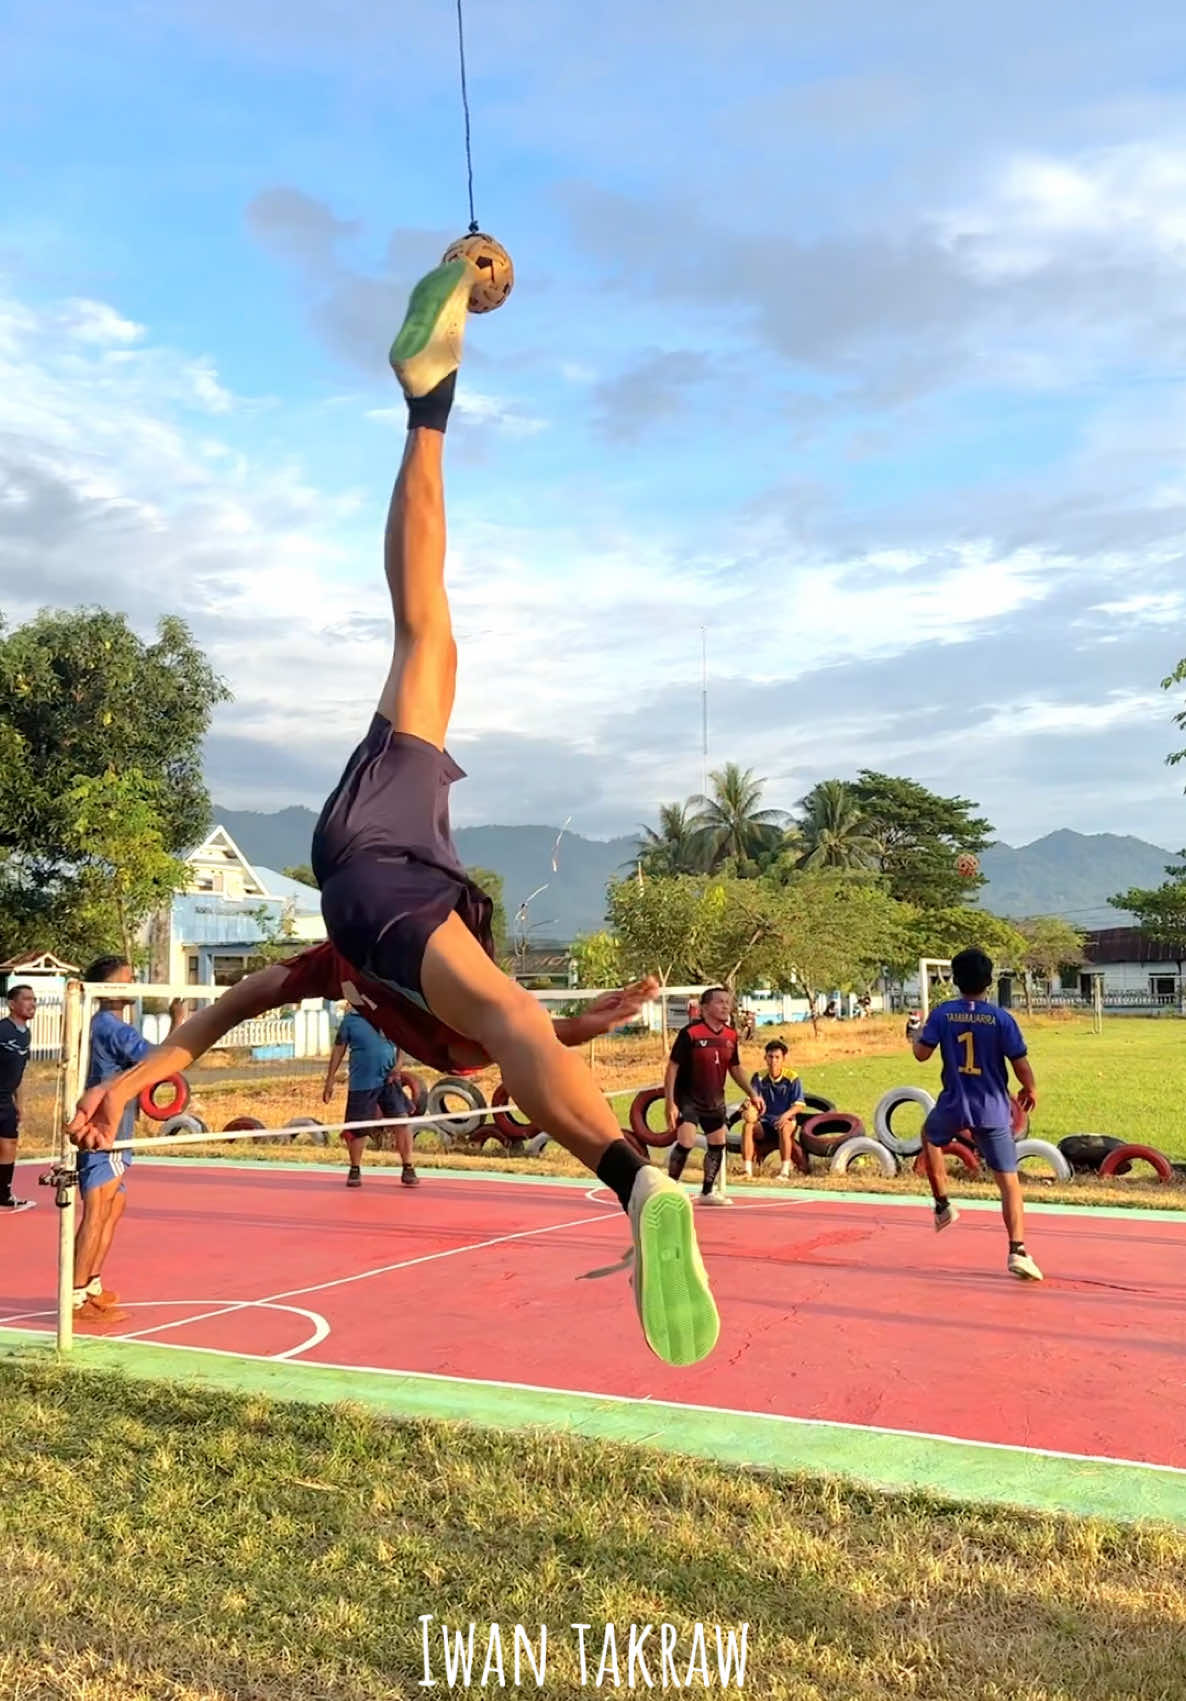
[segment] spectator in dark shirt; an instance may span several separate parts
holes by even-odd
[[[7,993],[9,1016],[0,1022],[0,1212],[15,1213],[32,1208],[34,1201],[14,1198],[12,1191],[21,1119],[20,1089],[30,1054],[31,1038],[29,1026],[36,1009],[36,998],[30,986],[21,984],[12,988]]]

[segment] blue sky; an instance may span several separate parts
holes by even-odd
[[[1186,838],[1180,776],[1163,765],[1175,735],[1158,681],[1186,650],[1186,315],[1186,22],[1172,4],[1014,3],[973,10],[918,3],[573,5],[469,0],[467,15],[479,217],[514,253],[518,285],[503,311],[473,324],[449,454],[452,591],[464,655],[453,745],[472,778],[454,794],[457,821],[563,821],[591,835],[626,830],[700,785],[699,627],[709,630],[712,761],[751,765],[787,807],[821,777],[874,765],[972,796],[1012,843],[1060,826],[1133,832],[1173,847]],[[47,603],[103,601],[148,628],[161,612],[184,612],[236,693],[209,741],[210,788],[227,807],[316,806],[369,715],[389,645],[378,539],[403,423],[384,357],[407,287],[467,221],[452,5],[411,0],[385,16],[360,0],[85,6],[48,0],[37,12],[1,1],[0,234],[0,593],[10,620]]]

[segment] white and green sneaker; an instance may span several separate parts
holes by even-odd
[[[683,1188],[654,1166],[640,1168],[631,1193],[628,1213],[633,1234],[633,1282],[637,1309],[647,1343],[655,1355],[670,1365],[685,1366],[703,1359],[713,1350],[719,1335],[719,1318],[696,1240],[691,1203]]]
[[[422,278],[412,292],[403,324],[390,349],[390,363],[408,400],[425,397],[460,366],[470,291],[476,268],[467,260],[460,259],[439,266]]]

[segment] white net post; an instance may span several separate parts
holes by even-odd
[[[66,1178],[60,1182],[55,1196],[58,1207],[58,1267],[57,1348],[62,1354],[71,1351],[73,1343],[73,1277],[76,1192],[75,1154],[65,1127],[73,1115],[81,1093],[83,1074],[84,1020],[84,991],[80,981],[67,981],[64,997],[62,1047],[60,1067],[61,1089],[61,1123],[57,1132],[59,1173]]]

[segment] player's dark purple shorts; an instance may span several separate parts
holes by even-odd
[[[454,844],[449,823],[449,789],[464,774],[446,753],[412,735],[395,731],[385,718],[376,714],[364,740],[351,755],[337,787],[328,799],[313,835],[312,866],[322,893],[322,910],[331,944],[360,971],[384,983],[423,1008],[421,965],[427,940],[454,910],[492,957],[491,900],[467,876]]]
[[[364,1122],[406,1117],[414,1114],[414,1110],[401,1086],[393,1081],[373,1089],[348,1089],[345,1117],[346,1123]],[[358,1130],[342,1131],[341,1137],[344,1142],[358,1135]]]
[[[1018,1168],[1015,1136],[1010,1128],[992,1127],[979,1127],[968,1130],[981,1157],[988,1167],[997,1173],[1014,1173]],[[936,1112],[931,1112],[924,1124],[924,1135],[929,1143],[937,1147],[946,1146],[963,1131],[961,1126]]]

